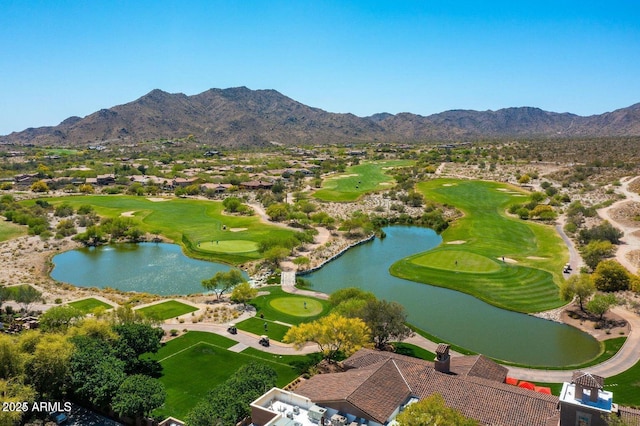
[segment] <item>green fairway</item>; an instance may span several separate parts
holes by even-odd
[[[100,308],[109,309],[113,308],[113,306],[107,303],[102,301],[95,298],[89,298],[85,299],[67,303],[68,305],[73,307],[81,311],[86,314],[90,313],[96,309]]]
[[[241,240],[223,240],[221,241],[218,240],[214,241],[203,241],[197,243],[197,248],[203,251],[226,253],[246,253],[253,252],[258,250],[258,245],[255,241]]]
[[[197,311],[199,308],[173,300],[170,300],[163,302],[135,310],[145,315],[146,317],[158,320],[164,320],[177,317],[187,313]]]
[[[9,240],[27,234],[27,227],[18,225],[11,222],[8,222],[4,220],[0,220],[0,242]]]
[[[320,190],[316,191],[313,195],[314,197],[324,201],[347,202],[356,200],[364,194],[387,189],[394,184],[394,180],[386,173],[390,168],[407,166],[413,163],[407,160],[391,160],[389,161],[379,161],[366,163],[354,166],[348,167],[345,172],[325,179]]]
[[[117,195],[113,196],[99,195],[53,198],[46,199],[53,205],[67,203],[76,208],[84,204],[92,205],[98,214],[105,217],[117,217],[126,212],[133,212],[133,220],[137,222],[142,230],[152,233],[159,233],[179,244],[182,244],[191,255],[209,260],[237,264],[262,258],[257,249],[258,244],[266,239],[279,238],[289,238],[294,232],[290,230],[262,223],[258,216],[236,216],[222,215],[223,207],[221,202],[215,201],[175,198],[167,199],[161,202],[143,197]],[[202,244],[209,242],[206,246],[198,249],[198,242]],[[212,246],[221,245],[219,250]],[[31,200],[25,203],[36,202]]]
[[[164,418],[171,416],[184,419],[186,415],[206,394],[212,388],[228,379],[238,368],[250,362],[256,362],[263,363],[273,368],[278,374],[277,386],[284,386],[290,382],[298,376],[298,371],[292,366],[304,359],[303,357],[274,356],[266,354],[257,355],[254,351],[245,350],[239,354],[226,350],[237,343],[229,339],[210,333],[191,331],[185,335],[170,341],[159,350],[152,358],[158,360],[163,368],[163,374],[160,380],[165,386],[167,394],[166,402],[162,407],[154,411],[154,416]]]
[[[274,340],[281,341],[286,333],[289,329],[289,327],[269,320],[262,319],[255,317],[253,317],[236,324],[237,328],[257,335],[265,335]],[[265,332],[264,324],[267,324],[267,329]]]
[[[469,252],[460,250],[449,250],[443,251],[428,252],[413,259],[413,263],[417,265],[456,272],[481,273],[490,273],[497,272],[500,268],[498,261],[490,259],[484,256]]]
[[[308,297],[293,297],[289,296],[285,297],[274,298],[269,301],[270,306],[279,311],[287,314],[302,317],[316,316],[322,312],[323,306],[318,300]]]
[[[501,183],[444,179],[438,179],[418,184],[417,188],[426,198],[451,205],[463,211],[464,216],[451,225],[442,235],[443,243],[434,250],[405,258],[393,264],[390,270],[393,275],[410,280],[449,288],[467,293],[498,307],[521,312],[537,312],[561,306],[564,302],[558,296],[558,286],[562,279],[560,273],[563,265],[568,259],[568,250],[552,226],[521,220],[507,216],[505,210],[511,203],[525,201],[518,189]]]
[[[269,291],[269,294],[257,297],[250,302],[256,309],[258,315],[262,314],[266,320],[279,321],[290,324],[296,325],[305,322],[312,321],[329,313],[331,308],[327,301],[286,293],[278,286],[271,286],[260,289]],[[297,314],[295,312],[304,311],[304,301],[307,301],[307,306],[308,310],[315,310],[317,305],[321,306],[320,311],[313,315],[307,316]],[[283,304],[276,303],[277,308],[273,306],[272,301],[279,299],[292,299],[282,301]],[[297,307],[290,313],[286,310],[288,305]]]

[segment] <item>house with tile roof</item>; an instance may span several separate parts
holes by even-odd
[[[640,411],[611,404],[611,393],[602,390],[603,379],[584,373],[575,374],[572,383],[566,384],[560,397],[534,391],[505,383],[508,369],[481,355],[450,357],[448,345],[440,345],[437,350],[435,363],[394,353],[362,349],[343,362],[345,372],[316,375],[302,382],[291,392],[271,390],[252,404],[252,418],[254,426],[302,426],[311,425],[352,426],[363,424],[371,426],[393,425],[395,418],[407,405],[436,393],[442,395],[446,404],[482,425],[503,426],[604,426],[606,415],[617,415],[630,424],[640,426]],[[600,402],[584,402],[594,398]],[[270,409],[277,406],[280,411]]]

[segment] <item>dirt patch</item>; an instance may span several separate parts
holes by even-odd
[[[154,202],[163,202],[168,201],[171,199],[167,198],[147,198],[147,200]]]
[[[455,245],[459,245],[464,244],[467,242],[464,240],[456,240],[448,242],[445,244]]]
[[[630,331],[630,326],[623,318],[611,312],[607,312],[601,321],[595,316],[580,310],[579,306],[573,305],[562,312],[561,317],[561,321],[566,324],[573,326],[593,336],[600,341],[628,335]]]
[[[124,217],[134,217],[135,211],[129,211],[121,213],[121,216]]]
[[[249,228],[229,228],[229,231],[232,232],[240,232],[245,231]]]

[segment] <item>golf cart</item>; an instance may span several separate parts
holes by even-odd
[[[269,338],[265,335],[261,335],[259,340],[259,344],[265,347],[271,346],[270,345]]]
[[[234,323],[230,323],[227,329],[227,332],[234,335],[237,334],[237,329]]]

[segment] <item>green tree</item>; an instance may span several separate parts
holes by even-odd
[[[73,351],[73,345],[68,341],[67,336],[59,334],[44,334],[40,339],[36,345],[33,353],[26,362],[25,367],[25,375],[27,383],[31,385],[43,398],[60,398],[66,389],[66,382],[69,369],[69,360]]]
[[[439,394],[433,394],[428,397],[415,403],[410,405],[395,418],[400,426],[438,426],[442,425],[469,426],[476,426],[479,424],[474,420],[466,417],[457,410],[447,407],[443,397]]]
[[[25,311],[29,312],[31,305],[36,302],[42,300],[42,294],[38,290],[33,287],[29,285],[23,285],[18,287],[18,291],[15,297],[15,301],[20,304]]]
[[[143,375],[133,375],[126,378],[122,383],[113,399],[112,408],[121,416],[130,416],[136,418],[143,416],[148,416],[152,410],[161,406],[164,402],[166,398],[166,392],[164,386],[159,380]]]
[[[587,310],[592,313],[598,316],[600,321],[608,310],[618,302],[614,294],[607,294],[597,293],[587,304]]]
[[[621,264],[614,260],[604,260],[599,263],[596,268],[593,275],[593,280],[596,287],[599,291],[610,292],[630,289],[629,288],[630,282],[630,277],[628,272]]]
[[[613,253],[615,248],[611,242],[606,240],[594,240],[591,241],[581,249],[581,254],[584,261],[591,270],[594,270],[601,261],[606,258],[611,256]]]
[[[191,426],[233,425],[250,415],[250,403],[276,385],[277,375],[275,371],[267,365],[255,363],[249,363],[237,370],[228,380],[211,390],[206,397],[191,410],[187,416],[186,421]]]
[[[39,319],[40,326],[43,331],[54,331],[52,332],[66,331],[69,326],[84,316],[83,312],[71,306],[56,306],[51,308],[41,315]]]
[[[71,388],[76,396],[97,406],[103,408],[108,407],[126,376],[124,371],[125,363],[116,356],[115,350],[108,341],[98,338],[83,335],[72,338],[75,348],[69,362]]]
[[[266,213],[272,221],[279,222],[284,220],[288,218],[289,212],[289,206],[284,203],[275,203],[266,208]]]
[[[413,334],[410,328],[406,326],[406,314],[403,306],[396,302],[391,302],[384,300],[369,300],[360,315],[360,318],[365,322],[369,329],[371,334],[371,338],[376,348],[381,349],[385,349],[390,341],[401,341]]]
[[[263,253],[264,259],[269,262],[275,265],[289,256],[292,250],[284,247],[276,246],[271,248],[270,248]]]
[[[125,371],[127,374],[146,373],[153,373],[162,370],[157,361],[152,360],[141,360],[140,355],[147,353],[155,353],[161,348],[160,341],[163,335],[163,330],[158,327],[154,327],[149,324],[131,322],[113,326],[114,330],[119,336],[115,343],[115,349],[118,357],[125,362]]]
[[[4,403],[26,403],[30,408],[35,400],[36,394],[32,387],[13,380],[8,380],[0,379],[0,401]],[[25,412],[20,410],[0,410],[0,425],[12,425],[21,424],[20,421]]]
[[[581,311],[584,311],[584,303],[589,297],[595,293],[596,288],[590,275],[582,273],[578,275],[571,275],[560,287],[560,295],[566,302],[574,298],[572,297],[577,297]]]
[[[216,295],[218,300],[221,298],[222,294],[244,281],[241,271],[237,269],[232,269],[227,272],[221,271],[217,272],[212,278],[208,279],[202,280],[202,285],[206,290],[214,292]]]
[[[246,306],[246,303],[250,300],[256,297],[258,293],[257,289],[252,287],[249,283],[245,281],[235,286],[233,290],[230,298],[233,302],[237,303],[241,303]]]
[[[18,346],[12,337],[4,334],[0,334],[0,379],[8,380],[19,376],[23,370],[23,361],[21,352]]]
[[[325,359],[330,360],[335,360],[337,356],[341,352],[348,356],[364,346],[370,341],[370,332],[365,322],[358,318],[348,318],[332,313],[313,322],[301,324],[290,328],[282,340],[286,343],[291,343],[298,349],[302,348],[307,342],[313,342],[317,344]]]

